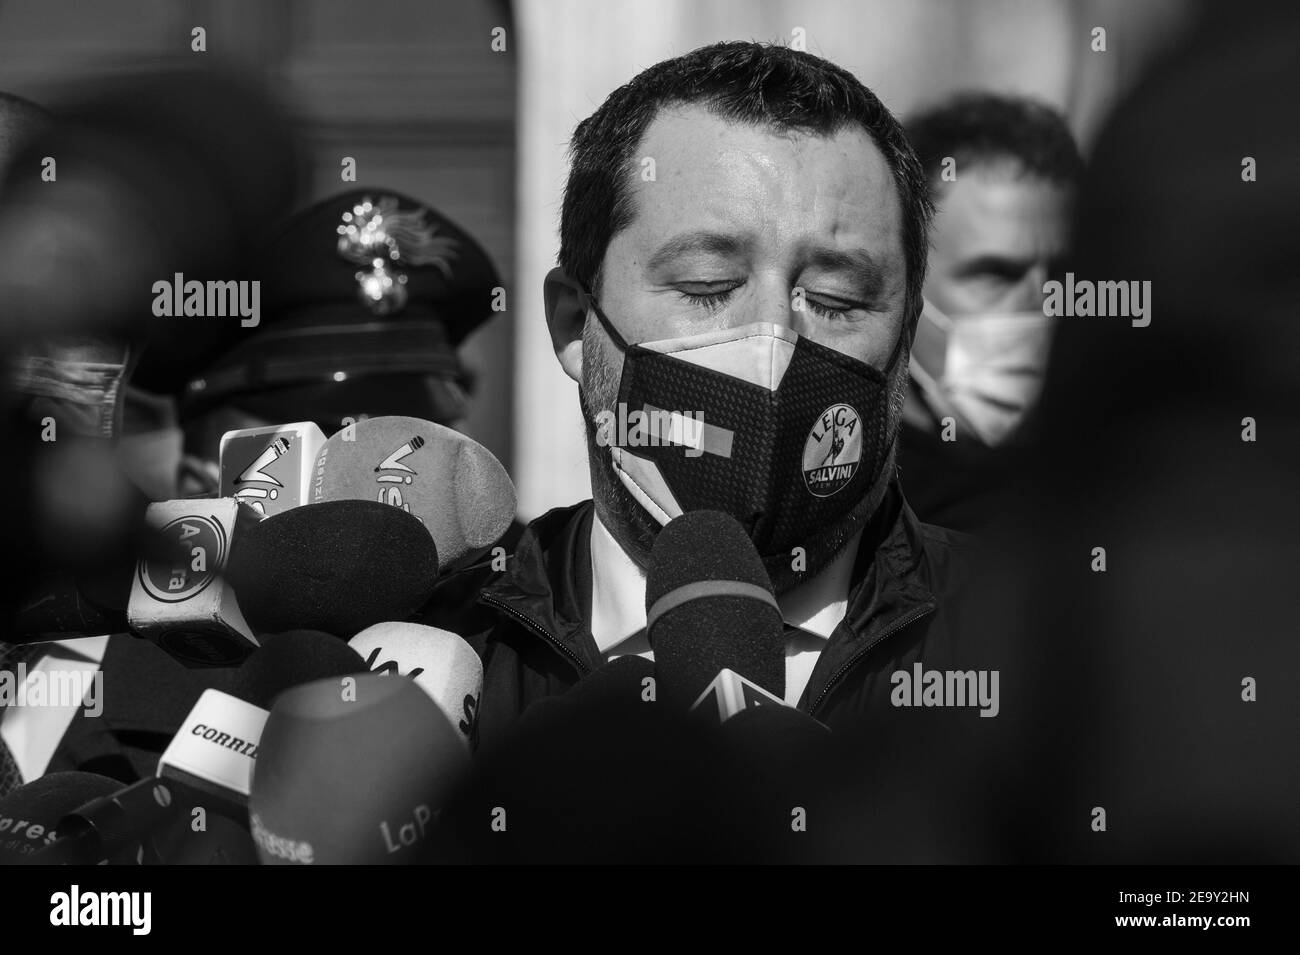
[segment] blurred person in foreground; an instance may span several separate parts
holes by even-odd
[[[154,282],[181,272],[205,278],[245,279],[251,246],[246,207],[279,217],[293,200],[297,170],[291,124],[263,89],[215,69],[144,74],[86,84],[90,92],[60,105],[9,160],[0,201],[0,295],[6,303],[3,333],[11,344],[5,378],[7,446],[14,452],[8,478],[22,485],[12,497],[27,524],[11,543],[25,556],[20,570],[28,573],[4,609],[0,670],[50,681],[74,672],[102,689],[79,705],[9,705],[0,710],[0,788],[11,788],[51,772],[83,769],[127,782],[151,775],[173,732],[214,674],[185,669],[155,645],[128,632],[125,617],[131,579],[145,536],[143,517],[148,500],[119,459],[125,383],[157,328],[151,310]],[[167,360],[178,367],[239,328],[239,316],[181,320]]]
[[[969,91],[915,115],[906,124],[907,134],[925,170],[936,207],[923,309],[912,350],[899,463],[910,501],[923,520],[971,532],[997,519],[1000,486],[1007,478],[1013,455],[998,452],[1019,439],[1019,428],[1041,390],[1056,319],[1043,313],[1044,283],[1059,276],[1068,248],[1074,207],[1084,164],[1064,118],[1050,107],[1019,97]]]
[[[998,548],[1024,555],[1008,606],[1007,653],[1026,661],[1030,690],[1019,718],[1027,732],[1015,763],[1040,767],[1016,799],[1047,821],[1030,856],[1131,864],[1294,864],[1300,860],[1300,761],[1294,758],[1300,713],[1300,643],[1295,639],[1300,467],[1300,325],[1296,321],[1300,227],[1300,140],[1286,122],[1300,77],[1300,10],[1288,3],[1247,2],[1230,6],[1205,5],[1192,36],[1145,79],[1107,122],[1093,150],[1079,202],[1073,269],[1085,280],[1151,282],[1149,324],[1138,328],[1125,318],[1062,318],[1040,401],[1027,428],[1035,435]],[[1096,829],[1095,807],[1106,810],[1105,831]]]

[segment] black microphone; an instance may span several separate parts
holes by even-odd
[[[177,825],[155,839],[154,843],[160,863],[164,865],[258,865],[259,860],[246,824],[237,822],[227,817],[213,814],[207,818],[205,827],[196,831],[188,825]]]
[[[59,772],[45,775],[29,782],[0,799],[0,864],[20,864],[31,860],[41,851],[53,844],[60,835],[59,824],[67,814],[93,800],[114,794],[121,789],[121,782],[97,774],[82,772]],[[131,858],[116,861],[135,861]]]
[[[726,821],[732,808],[725,796],[744,791],[744,780],[729,772],[733,760],[716,732],[704,731],[684,708],[660,703],[654,663],[637,656],[623,656],[592,672],[567,691],[530,705],[510,732],[496,736],[476,754],[473,774],[449,802],[427,858],[436,863],[620,863],[727,862],[738,856],[752,833],[737,833]]]
[[[761,559],[739,522],[720,511],[694,511],[681,515],[664,526],[656,538],[648,566],[646,592],[647,629],[665,701],[674,706],[712,712],[715,707],[721,720],[748,706],[781,702],[785,691],[784,630],[780,609]]]
[[[407,618],[428,601],[438,574],[438,550],[430,533],[417,518],[396,507],[366,500],[342,500],[303,505],[272,515],[250,529],[234,552],[229,574],[246,619],[257,633],[273,633],[300,628],[322,631],[346,640],[373,624]]]
[[[658,692],[655,665],[645,658],[631,655],[618,658],[593,671],[564,693],[543,698],[530,705],[521,716],[515,734],[550,734],[563,732],[566,725],[576,721],[612,719],[619,722],[642,706],[656,703]]]
[[[367,663],[353,648],[330,634],[306,629],[297,629],[273,635],[233,674],[228,688],[230,694],[268,711],[280,694],[297,686],[324,679],[368,672]]]
[[[64,815],[57,824],[57,840],[28,857],[28,864],[95,864],[102,860],[119,857],[145,842],[153,832],[173,822],[179,808],[171,783],[158,778],[149,778],[92,799]]]

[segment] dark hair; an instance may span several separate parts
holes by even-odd
[[[1078,185],[1083,173],[1083,160],[1064,118],[1049,106],[1026,98],[975,92],[960,94],[941,104],[917,113],[906,122],[906,132],[933,186],[938,182],[943,159],[953,157],[959,167],[1010,159],[1019,164],[1025,172],[1051,182],[1071,186]]]
[[[859,125],[870,135],[891,169],[901,202],[907,274],[907,317],[919,314],[932,207],[924,174],[899,124],[878,98],[849,72],[817,56],[776,45],[724,41],[651,66],[608,96],[598,110],[578,125],[570,145],[571,164],[563,201],[559,263],[568,276],[594,292],[606,250],[613,236],[630,224],[635,214],[628,187],[634,152],[660,109],[675,104],[702,104],[719,116],[732,121],[830,135],[849,125]]]

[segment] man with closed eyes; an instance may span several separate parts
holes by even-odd
[[[894,465],[912,335],[921,307],[931,209],[924,174],[896,119],[853,75],[818,57],[776,46],[736,41],[707,47],[651,67],[614,92],[574,132],[557,264],[545,281],[546,312],[556,357],[579,387],[594,498],[534,520],[506,571],[463,571],[430,602],[432,622],[468,636],[484,654],[485,682],[479,730],[483,744],[501,736],[534,701],[559,694],[608,661],[631,654],[654,658],[645,634],[646,565],[659,528],[683,512],[709,508],[733,515],[747,531],[772,581],[785,625],[785,701],[832,727],[890,710],[890,672],[942,659],[955,640],[957,591],[966,570],[961,536],[920,523],[906,504]],[[619,440],[605,424],[648,406],[703,422],[695,442]]]

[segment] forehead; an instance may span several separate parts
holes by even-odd
[[[886,159],[865,129],[852,123],[829,135],[730,121],[696,105],[664,108],[648,127],[633,158],[631,191],[636,212],[631,228],[649,239],[668,232],[707,228],[753,231],[775,241],[812,238],[875,247],[900,246],[901,203]],[[647,160],[653,160],[654,179],[649,180]]]
[[[936,238],[941,240],[973,242],[978,241],[1028,239],[1047,231],[1064,232],[1068,226],[1071,191],[1067,186],[1024,173],[1016,166],[1000,165],[974,167],[964,175],[959,172],[957,181],[948,185],[939,197],[935,225]]]

